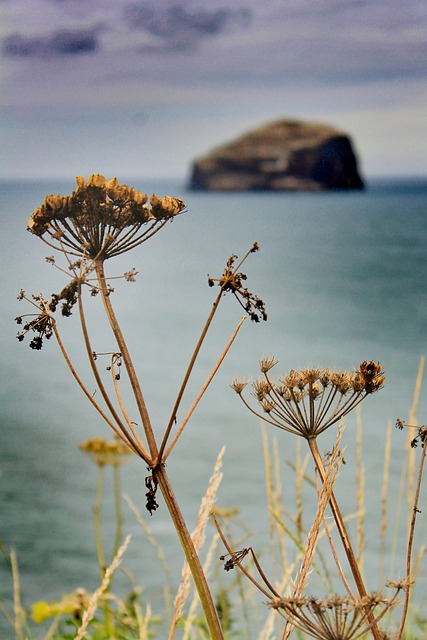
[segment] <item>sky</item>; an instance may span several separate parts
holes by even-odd
[[[281,118],[294,118],[333,125],[351,136],[365,176],[426,176],[427,160],[427,3],[423,0],[85,0],[0,0],[1,24],[1,109],[0,140],[2,149],[0,179],[48,179],[100,173],[121,178],[131,176],[186,178],[194,159],[256,127]]]

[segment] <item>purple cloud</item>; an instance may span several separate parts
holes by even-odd
[[[248,23],[251,17],[251,11],[247,9],[231,9],[222,7],[212,8],[204,8],[197,6],[192,8],[182,2],[174,3],[169,6],[160,6],[156,4],[142,2],[129,4],[123,11],[124,20],[130,28],[147,32],[151,35],[161,39],[168,49],[179,50],[189,50],[202,38],[222,34],[229,24],[235,22]]]
[[[65,29],[58,30],[47,36],[24,36],[18,33],[10,35],[3,40],[2,48],[4,55],[14,57],[35,57],[58,56],[72,56],[90,53],[95,53],[99,48],[99,42],[96,29],[86,30],[88,29]]]

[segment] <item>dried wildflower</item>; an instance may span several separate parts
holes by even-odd
[[[321,599],[305,597],[293,598],[276,598],[269,603],[270,607],[279,611],[286,619],[292,625],[308,635],[319,640],[355,640],[364,634],[385,615],[390,608],[396,604],[396,594],[390,601],[378,593],[374,593],[365,597],[358,599],[337,596]],[[375,619],[371,617],[375,611]]]
[[[95,464],[101,467],[108,465],[117,467],[128,461],[133,454],[132,450],[124,443],[117,439],[111,440],[110,441],[100,437],[96,437],[82,442],[79,446],[80,450],[87,453]]]
[[[299,375],[300,379],[304,385],[311,383],[313,384],[317,382],[321,377],[323,373],[323,370],[318,368],[319,369],[306,369],[301,371]]]
[[[148,490],[145,495],[146,499],[146,508],[150,513],[150,515],[159,508],[159,506],[156,500],[156,496],[158,484],[157,479],[153,472],[153,475],[147,476],[145,479],[145,485]]]
[[[75,277],[69,284],[65,286],[59,294],[52,294],[51,303],[50,301],[49,307],[52,312],[55,312],[60,301],[62,301],[61,310],[62,316],[67,317],[71,316],[73,306],[77,303],[78,297],[79,280]]]
[[[363,362],[354,373],[315,369],[305,369],[300,372],[293,370],[280,378],[278,383],[270,379],[268,371],[274,361],[270,360],[260,367],[265,376],[252,384],[253,394],[262,409],[262,413],[258,412],[249,405],[243,397],[242,389],[239,394],[249,409],[258,416],[277,427],[308,439],[316,437],[328,428],[342,419],[368,395],[381,388],[385,380],[380,365]],[[269,418],[264,417],[266,412]]]
[[[412,425],[408,424],[400,419],[396,419],[395,427],[401,430],[405,427],[417,429],[417,434],[412,440],[410,444],[411,448],[416,448],[420,442],[423,446],[427,440],[427,426],[424,425],[420,426]]]
[[[262,378],[259,378],[252,383],[253,393],[254,397],[259,401],[257,402],[262,402],[266,397],[270,390],[270,386],[266,380]]]
[[[136,268],[133,268],[127,272],[124,273],[124,277],[127,282],[134,282],[136,281],[136,277],[138,274],[138,272],[134,269]]]
[[[362,380],[365,393],[372,393],[380,389],[384,385],[385,381],[380,363],[375,364],[373,361],[365,361],[360,364],[360,369],[356,373],[356,377]]]
[[[69,254],[104,260],[120,254],[133,248],[150,237],[175,216],[184,211],[186,205],[182,200],[168,196],[160,198],[154,195],[150,198],[151,209],[147,204],[148,196],[124,185],[119,184],[116,177],[108,181],[100,174],[92,174],[85,183],[83,176],[76,177],[77,188],[70,196],[50,195],[46,196],[43,204],[34,211],[28,222],[28,230],[38,236],[54,249],[67,250]]]
[[[265,303],[258,297],[249,291],[243,284],[247,279],[247,276],[239,270],[242,264],[249,254],[259,250],[259,244],[255,243],[236,267],[235,263],[238,258],[237,254],[229,257],[225,270],[220,278],[216,278],[208,277],[208,284],[212,287],[217,283],[221,288],[223,292],[232,292],[252,321],[257,322],[261,320],[267,321],[267,313],[265,307]]]
[[[226,571],[229,571],[233,569],[237,566],[239,566],[242,561],[248,554],[250,550],[249,548],[243,548],[243,549],[232,553],[228,553],[224,555],[220,556],[220,560],[223,561],[227,558],[229,559],[225,561],[223,569]]]
[[[18,296],[18,300],[26,300],[36,307],[38,312],[37,314],[26,314],[16,317],[15,320],[18,325],[22,325],[22,330],[17,334],[17,338],[21,343],[28,332],[32,332],[36,334],[29,343],[30,349],[39,350],[43,347],[43,338],[50,339],[53,333],[54,320],[51,315],[48,303],[40,296],[33,295],[30,299],[25,296],[25,292],[21,290]]]
[[[243,390],[247,385],[248,381],[241,379],[234,379],[230,385],[231,387],[236,393],[241,394]]]
[[[278,360],[272,356],[266,356],[260,360],[260,370],[262,373],[266,373],[278,363]]]

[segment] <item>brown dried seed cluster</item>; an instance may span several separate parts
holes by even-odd
[[[238,258],[237,254],[230,256],[226,266],[221,277],[217,278],[208,277],[208,283],[210,287],[218,285],[224,293],[231,292],[245,311],[249,316],[251,320],[257,323],[261,320],[266,321],[268,316],[266,310],[264,301],[251,292],[243,284],[247,279],[247,275],[240,271],[240,267],[248,256],[250,254],[259,251],[259,243],[255,243],[236,267],[235,263]]]
[[[150,199],[151,208],[147,205],[149,196],[118,182],[117,177],[107,181],[102,174],[92,174],[86,182],[82,176],[76,178],[77,188],[71,196],[51,195],[46,196],[43,204],[34,211],[28,222],[28,230],[45,240],[49,245],[57,249],[64,248],[74,255],[84,254],[92,258],[107,258],[117,255],[134,247],[149,237],[167,221],[185,210],[185,203],[180,199],[168,196],[160,198],[153,194]]]
[[[277,610],[295,627],[312,637],[322,640],[355,640],[367,632],[372,626],[370,619],[371,614],[375,612],[375,619],[377,623],[396,602],[394,597],[389,600],[385,598],[379,593],[373,593],[362,598],[354,599],[347,597],[335,596],[321,599],[313,598],[276,598],[269,603],[270,607]]]
[[[49,304],[45,301],[41,295],[37,296],[33,295],[29,299],[23,290],[21,290],[17,298],[19,300],[25,300],[37,309],[38,313],[21,315],[15,318],[16,323],[23,327],[16,335],[19,342],[23,341],[27,333],[36,334],[32,338],[29,344],[30,348],[36,350],[41,350],[44,338],[49,339],[53,336],[54,321],[50,313]]]
[[[354,373],[319,368],[297,371],[291,370],[276,382],[269,377],[268,372],[278,361],[274,358],[270,357],[260,360],[260,369],[263,376],[252,383],[252,392],[263,413],[259,413],[243,400],[251,411],[275,426],[306,438],[316,437],[325,430],[343,418],[361,402],[366,396],[379,390],[384,385],[385,379],[380,364],[365,360]],[[235,379],[231,387],[243,398],[243,391],[246,384]]]

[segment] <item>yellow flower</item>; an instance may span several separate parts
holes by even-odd
[[[110,441],[104,439],[100,437],[96,437],[83,442],[78,446],[83,452],[88,453],[92,460],[99,466],[103,466],[107,465],[118,466],[126,462],[133,453],[131,449],[125,444],[117,439]]]
[[[31,617],[37,624],[41,624],[47,619],[65,614],[73,614],[80,619],[82,610],[87,606],[87,597],[86,592],[82,589],[77,589],[76,591],[70,594],[66,594],[62,596],[60,601],[47,602],[45,601],[39,601],[31,605]]]

